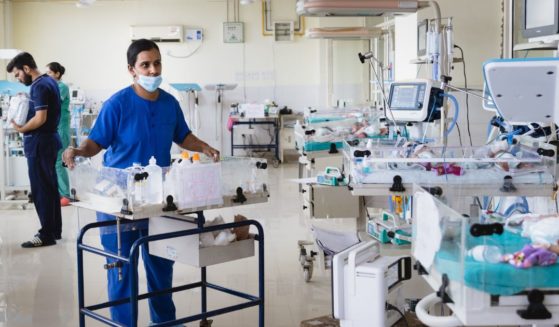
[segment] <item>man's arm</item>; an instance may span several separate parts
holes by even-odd
[[[46,122],[47,118],[47,110],[43,109],[44,110],[38,110],[35,114],[33,118],[32,118],[27,122],[23,125],[19,125],[17,124],[12,120],[11,122],[15,130],[21,133],[24,133],[32,131],[38,128],[44,124]]]
[[[103,148],[93,141],[89,139],[85,139],[78,148],[69,147],[64,151],[63,156],[63,161],[71,170],[75,165],[74,160],[75,156],[90,157],[97,155]]]
[[[206,143],[196,137],[193,133],[189,133],[180,145],[184,149],[197,152],[201,152],[210,157],[215,161],[219,161],[219,151],[213,148]]]

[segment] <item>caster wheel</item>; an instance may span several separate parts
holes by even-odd
[[[272,165],[274,168],[278,168],[280,163],[280,161],[276,159],[272,160]]]

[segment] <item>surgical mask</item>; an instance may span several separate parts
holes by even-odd
[[[137,83],[148,92],[154,92],[160,86],[162,81],[162,77],[160,75],[158,76],[147,76],[139,74],[138,77]]]

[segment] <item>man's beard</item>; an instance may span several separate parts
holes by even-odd
[[[24,73],[23,84],[26,86],[30,86],[32,83],[32,76]]]

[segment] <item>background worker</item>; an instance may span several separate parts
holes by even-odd
[[[58,85],[60,95],[61,109],[60,119],[57,130],[61,140],[62,148],[58,153],[55,167],[56,167],[58,186],[58,190],[60,197],[60,205],[65,206],[69,205],[70,201],[69,181],[67,168],[63,166],[62,157],[62,153],[69,145],[71,140],[70,129],[70,113],[69,109],[70,99],[69,89],[67,85],[61,81],[62,77],[65,72],[65,68],[59,62],[52,62],[47,65],[46,74],[55,79]]]
[[[12,73],[17,80],[30,88],[30,100],[27,120],[24,125],[18,125],[12,119],[12,124],[15,130],[24,134],[24,150],[27,161],[30,184],[34,203],[41,225],[40,231],[29,241],[25,242],[20,246],[28,248],[47,246],[56,244],[56,239],[60,239],[62,230],[61,210],[58,193],[57,177],[55,168],[56,156],[61,147],[61,142],[57,130],[60,117],[60,96],[58,86],[55,80],[45,74],[40,73],[33,57],[28,52],[22,52],[15,56],[7,65],[7,72]]]

